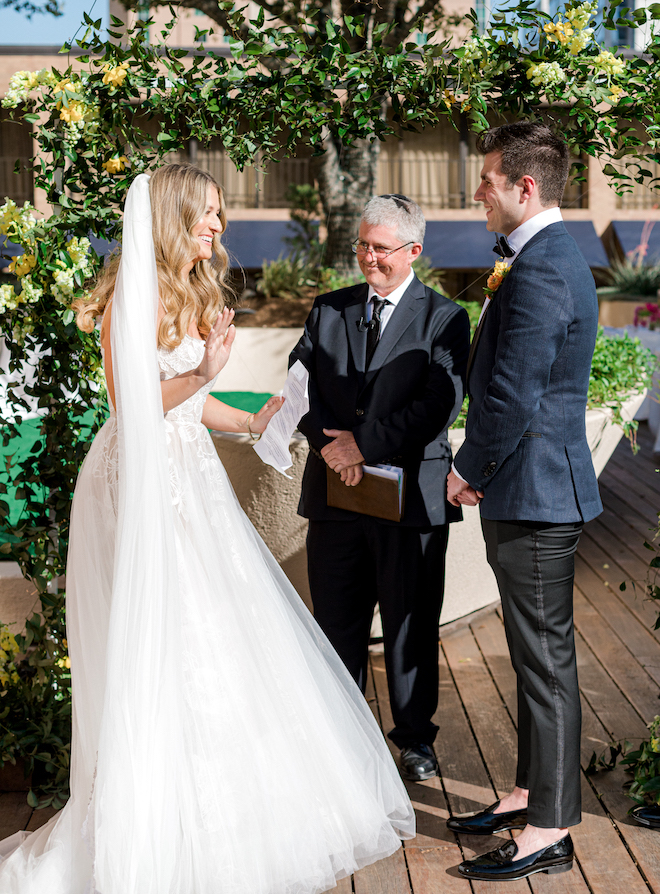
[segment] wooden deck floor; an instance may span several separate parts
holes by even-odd
[[[621,790],[626,777],[621,770],[583,778],[583,823],[572,831],[578,859],[572,873],[550,876],[539,874],[526,881],[507,883],[469,883],[458,876],[454,867],[464,858],[498,845],[498,838],[456,837],[445,828],[447,813],[480,809],[511,789],[514,779],[516,747],[515,724],[516,717],[515,686],[500,615],[496,610],[443,637],[440,662],[440,699],[436,721],[441,729],[435,744],[442,777],[408,786],[418,817],[418,836],[393,856],[339,883],[339,894],[497,894],[520,894],[531,890],[537,894],[660,894],[660,833],[638,827],[626,815],[632,803]],[[652,458],[650,433],[640,426],[640,454],[633,456],[626,442],[620,444],[600,479],[605,512],[583,530],[576,565],[575,612],[583,718],[583,769],[594,750],[600,751],[611,739],[645,737],[647,724],[660,710],[660,633],[652,630],[657,611],[629,588],[624,594],[617,589],[620,581],[644,578],[650,553],[642,545],[656,524],[660,501],[660,460]],[[0,839],[22,828],[35,829],[52,814],[48,811],[32,811],[26,804],[24,791],[0,793]],[[392,727],[382,655],[373,654],[369,700],[385,731]]]

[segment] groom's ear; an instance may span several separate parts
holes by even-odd
[[[518,182],[518,185],[521,189],[521,201],[527,201],[536,195],[538,198],[538,186],[534,178],[529,175],[523,175]]]

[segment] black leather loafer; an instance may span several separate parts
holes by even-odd
[[[660,806],[641,805],[633,809],[630,813],[631,817],[638,823],[648,828],[660,830]]]
[[[424,744],[415,744],[401,749],[400,758],[401,775],[406,779],[412,781],[422,781],[436,776],[438,772],[438,764],[435,755],[431,746]]]
[[[458,867],[459,874],[469,879],[501,881],[522,879],[539,872],[551,874],[570,871],[573,863],[574,851],[572,838],[568,835],[562,839],[537,852],[521,859],[515,860],[518,848],[514,840],[509,841],[499,848],[476,858],[461,863]]]
[[[522,809],[498,813],[494,813],[501,801],[497,801],[492,805],[479,812],[462,815],[450,816],[447,822],[447,827],[454,832],[477,835],[488,835],[507,830],[524,828],[527,823],[527,809]]]

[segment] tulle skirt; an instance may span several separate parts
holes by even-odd
[[[148,672],[153,631],[138,622],[119,633],[112,624],[117,506],[117,443],[115,418],[110,418],[97,437],[82,468],[74,498],[67,577],[67,632],[71,659],[74,705],[71,798],[63,810],[39,831],[0,842],[0,894],[313,894],[332,888],[339,879],[391,853],[414,834],[414,814],[389,750],[361,693],[238,504],[209,436],[202,424],[166,424],[176,549],[177,600],[164,615],[162,636],[167,643],[166,729],[132,704],[144,704],[144,686],[159,686],[142,671],[114,709],[113,722],[139,731],[149,750],[120,760],[114,755],[107,720],[107,686],[115,673],[110,638],[122,635],[124,655],[137,655]],[[101,769],[116,782],[99,792],[95,777]]]

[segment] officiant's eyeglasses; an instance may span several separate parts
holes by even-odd
[[[389,249],[379,246],[371,247],[366,243],[362,241],[358,238],[351,244],[352,252],[359,255],[364,255],[370,252],[376,258],[380,260],[401,249],[416,244],[412,241],[393,249]]]

